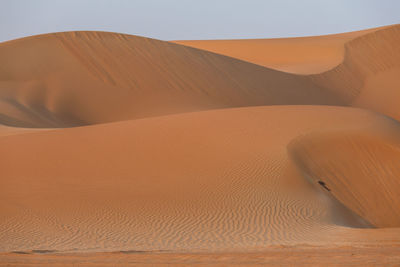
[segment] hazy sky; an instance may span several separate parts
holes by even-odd
[[[119,32],[138,35],[166,40],[189,39],[265,38],[314,35],[344,32],[391,24],[400,23],[400,0],[220,0],[0,0],[0,41],[3,41],[36,34],[60,31],[79,30],[97,30]]]

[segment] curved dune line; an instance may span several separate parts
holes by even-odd
[[[339,98],[342,104],[366,108],[379,112],[400,120],[400,112],[398,108],[400,96],[400,82],[398,78],[400,74],[400,49],[398,44],[400,40],[400,25],[393,25],[367,30],[333,35],[309,37],[272,39],[236,40],[210,40],[188,41],[175,41],[175,43],[181,44],[218,53],[240,59],[267,67],[304,75],[314,83]]]
[[[337,66],[343,61],[345,43],[353,39],[371,32],[379,30],[386,27],[377,28],[345,33],[320,36],[285,38],[261,39],[212,40],[195,40],[173,41],[175,43],[197,48],[228,56],[270,68],[286,72],[298,74],[311,74],[324,72]]]
[[[90,126],[6,136],[0,138],[0,147],[5,153],[0,153],[0,166],[2,173],[0,188],[0,251],[41,249],[93,251],[138,250],[197,250],[255,249],[275,244],[367,244],[388,238],[375,229],[368,229],[368,223],[321,190],[319,186],[308,183],[287,155],[287,145],[295,138],[323,128],[327,133],[341,128],[346,133],[356,129],[368,131],[379,128],[398,134],[399,130],[388,119],[360,109],[317,106],[272,106],[218,110],[174,115]],[[382,162],[379,166],[387,168],[387,163]],[[370,219],[368,211],[363,216]]]
[[[345,205],[377,227],[400,227],[400,199],[399,195],[400,189],[400,168],[398,163],[400,159],[400,136],[397,132],[400,128],[399,123],[391,122],[392,126],[384,125],[368,131],[359,131],[316,133],[301,137],[292,142],[289,147],[289,151],[295,161],[306,177],[311,178],[314,184],[319,184],[326,193],[332,195]]]
[[[178,113],[230,107],[290,104],[341,104],[334,95],[322,90],[304,77],[269,69],[243,61],[201,50],[171,43],[141,37],[102,32],[65,32],[25,38],[0,44],[0,60],[3,64],[0,68],[0,123],[20,127],[69,127]]]
[[[400,119],[399,99],[400,25],[389,27],[339,35],[275,40],[207,41],[198,43],[225,48],[222,44],[229,44],[230,52],[239,52],[238,59],[182,45],[129,35],[100,32],[66,32],[29,37],[0,44],[0,222],[0,250],[38,253],[80,251],[140,251],[255,250],[273,245],[350,245],[399,245],[400,203],[399,193],[400,127],[396,121],[375,112]],[[292,72],[288,73],[242,61],[246,59]],[[257,57],[257,53],[269,46],[277,50]],[[272,52],[280,49],[290,51],[283,59]],[[258,48],[247,58],[245,52],[250,46]],[[352,105],[366,108],[342,107],[338,105]],[[322,47],[313,54],[313,47]]]
[[[308,76],[312,81],[326,89],[331,90],[341,99],[349,105],[361,106],[388,115],[397,114],[396,110],[399,103],[398,93],[398,76],[400,65],[400,49],[399,45],[400,39],[400,25],[394,25],[361,36],[350,41],[345,44],[345,54],[343,62],[332,70],[319,74]],[[393,70],[397,68],[396,72],[391,74],[390,79],[385,76],[375,82],[375,87],[368,90],[374,92],[376,97],[366,96],[360,101],[357,99],[364,94],[365,87],[368,86],[368,80]],[[394,98],[398,99],[389,107],[381,102],[389,101]],[[381,94],[381,100],[377,96]],[[400,119],[397,115],[395,118]]]

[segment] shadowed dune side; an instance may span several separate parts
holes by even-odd
[[[175,43],[197,48],[228,56],[267,67],[291,73],[304,74],[320,73],[333,68],[340,64],[343,60],[345,43],[357,37],[373,31],[378,30],[382,28],[375,28],[366,30],[332,35],[306,37],[286,38],[262,39],[212,40],[195,40],[173,41]]]
[[[345,56],[343,62],[335,68],[324,73],[309,76],[309,78],[319,85],[334,92],[344,101],[351,105],[370,109],[400,120],[400,112],[398,108],[400,104],[400,42],[400,25],[394,25],[361,36],[345,44]]]
[[[371,112],[359,109],[327,106],[270,106],[207,111],[72,128],[0,137],[0,149],[8,153],[0,153],[0,168],[2,172],[0,183],[0,251],[52,250],[105,251],[189,250],[204,249],[210,250],[261,249],[274,244],[355,244],[362,245],[375,243],[398,242],[396,229],[368,229],[368,223],[304,178],[287,155],[287,145],[296,137],[318,130],[331,131],[341,129],[345,132],[354,129],[369,131],[375,128],[382,128],[399,135],[400,129],[391,126],[393,121]],[[380,167],[388,168],[383,161]]]
[[[141,37],[105,32],[66,32],[29,37],[0,44],[0,124],[21,127],[69,127],[193,111],[231,107],[288,104],[342,104],[334,96],[315,85],[303,77],[281,72],[213,53],[166,42]]]
[[[290,144],[289,151],[292,157],[306,177],[324,188],[327,194],[331,194],[345,205],[377,227],[400,227],[400,221],[400,178],[400,135],[398,134],[400,126],[396,123],[382,125],[373,130],[367,131],[360,131],[317,133],[304,136],[297,139]]]

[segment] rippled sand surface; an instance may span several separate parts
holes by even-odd
[[[0,266],[126,266],[130,264],[225,265],[329,265],[394,266],[399,263],[400,235],[400,137],[399,111],[400,27],[393,26],[330,36],[268,40],[194,41],[167,42],[135,36],[101,32],[66,32],[29,37],[0,43]],[[275,53],[268,57],[269,48]]]

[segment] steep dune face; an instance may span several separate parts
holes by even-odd
[[[400,128],[390,128],[391,121],[367,111],[349,108],[314,106],[272,106],[221,110],[174,115],[131,121],[7,136],[0,138],[0,146],[5,153],[0,154],[0,167],[2,171],[0,198],[1,207],[0,242],[2,251],[38,249],[68,250],[174,250],[259,248],[273,244],[297,244],[305,242],[311,244],[345,244],[349,242],[361,244],[382,238],[374,229],[364,229],[368,224],[334,199],[327,196],[319,187],[307,182],[287,155],[287,145],[296,137],[321,129],[329,132],[333,130],[369,129],[385,126],[398,135]],[[386,162],[381,162],[381,168],[387,168]],[[366,185],[359,184],[355,192]]]
[[[400,194],[400,167],[398,163],[400,159],[400,135],[398,134],[400,127],[397,123],[393,122],[388,125],[381,125],[367,131],[333,132],[313,134],[295,140],[290,146],[289,150],[293,158],[306,177],[310,179],[316,184],[321,185],[326,191],[344,204],[377,227],[400,227]]]
[[[44,35],[17,40],[0,44],[0,123],[11,126],[26,127],[68,127],[192,111],[229,107],[286,104],[340,104],[334,96],[322,90],[303,77],[280,72],[231,58],[200,50],[166,42],[139,37],[119,34],[99,32],[70,32]]]
[[[379,28],[361,31],[323,36],[288,38],[266,39],[220,40],[203,40],[173,41],[176,43],[209,51],[236,58],[270,68],[292,73],[303,74],[321,73],[337,66],[343,61],[345,43],[357,37],[376,30],[381,29]]]
[[[396,25],[366,34],[346,43],[345,57],[342,63],[335,68],[327,72],[316,75],[309,76],[316,84],[333,91],[344,101],[351,105],[367,108],[393,117],[400,120],[398,106],[400,103],[399,91],[400,47],[400,25]]]

